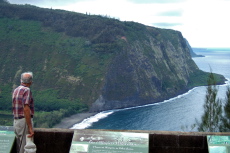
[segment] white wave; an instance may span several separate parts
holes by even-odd
[[[82,122],[77,124],[73,125],[73,127],[69,129],[85,129],[91,126],[93,126],[91,125],[95,122],[97,122],[101,119],[105,118],[109,115],[113,113],[115,111],[103,111],[105,112],[101,112],[93,116],[83,120]]]
[[[197,88],[199,87],[194,87],[194,88],[190,90],[183,94],[179,95],[176,97],[171,98],[167,100],[165,100],[161,102],[156,102],[144,105],[131,107],[119,109],[110,110],[114,112],[118,111],[122,111],[132,109],[145,107],[157,105],[160,105],[164,103],[170,102],[177,99],[181,98],[187,95],[191,92]]]
[[[230,79],[228,78],[226,78],[226,80],[224,84],[220,85],[217,86],[229,86],[230,84]]]
[[[85,129],[91,126],[92,126],[92,124],[99,121],[99,120],[107,117],[111,114],[117,111],[121,111],[131,109],[142,107],[148,106],[149,105],[145,105],[143,106],[139,106],[127,108],[121,109],[117,109],[106,111],[101,112],[93,116],[83,120],[81,123],[78,123],[72,126],[70,129]],[[148,104],[151,105],[158,105],[161,103],[155,103],[153,104]]]
[[[91,117],[84,120],[80,123],[73,125],[73,127],[69,129],[85,129],[91,126],[92,126],[92,124],[99,121],[99,120],[107,117],[111,114],[117,111],[122,111],[132,109],[144,107],[150,106],[159,105],[166,103],[171,102],[184,97],[189,94],[193,91],[197,89],[199,87],[195,87],[185,93],[169,99],[165,100],[161,102],[157,102],[150,104],[139,106],[132,107],[120,109],[116,109],[107,111],[104,111],[99,113],[94,116]],[[230,80],[229,78],[225,78],[228,80],[225,83],[225,84],[219,86],[223,86],[230,85]],[[203,86],[198,86],[201,87]],[[205,87],[204,85],[203,87]]]
[[[226,78],[225,84],[228,85],[230,85],[230,78]]]
[[[189,94],[197,88],[199,87],[195,87],[191,89],[185,93],[172,98],[165,100],[162,102],[160,102],[160,104],[163,103],[161,104],[165,103],[177,100],[178,99],[184,98],[185,96]],[[201,86],[200,85],[200,87],[201,87]]]

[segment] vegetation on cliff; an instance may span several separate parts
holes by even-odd
[[[33,94],[36,101],[36,106],[35,127],[50,127],[60,121],[60,118],[76,113],[84,111],[97,111],[141,105],[158,101],[174,96],[198,85],[205,85],[208,74],[199,70],[191,58],[188,47],[181,33],[177,31],[150,27],[134,22],[122,22],[118,20],[105,17],[98,15],[89,15],[60,10],[44,9],[29,5],[15,5],[9,4],[3,0],[0,3],[0,72],[0,109],[2,115],[7,115],[11,108],[11,92],[19,83],[21,73],[25,71],[32,71],[34,74],[34,83],[32,87]],[[216,75],[220,82],[224,80],[223,76]],[[7,124],[5,120],[0,124]]]

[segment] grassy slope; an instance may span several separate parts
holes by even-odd
[[[12,87],[18,85],[21,72],[29,70],[35,72],[34,84],[32,88],[34,96],[36,100],[36,110],[49,112],[56,111],[55,118],[58,118],[57,111],[59,111],[60,117],[88,110],[87,109],[87,104],[81,100],[68,98],[69,97],[74,97],[75,95],[71,96],[72,93],[66,93],[65,90],[59,90],[63,84],[76,84],[78,79],[70,76],[78,74],[79,78],[90,78],[100,80],[101,78],[103,66],[109,57],[103,56],[98,57],[92,55],[87,46],[84,46],[85,40],[68,36],[61,33],[56,33],[49,29],[45,29],[42,27],[40,22],[19,20],[15,19],[1,18],[0,21],[1,26],[0,31],[1,38],[0,39],[1,53],[0,66],[3,73],[0,74],[1,78],[10,78],[6,82],[0,84],[0,91],[1,110],[10,110],[12,106],[8,104],[11,99],[11,95]],[[34,124],[40,127],[46,125],[42,121],[38,121]],[[61,78],[57,83],[54,78],[56,74]],[[91,84],[90,79],[86,79],[85,85]],[[43,118],[36,115],[39,120]],[[66,81],[66,76],[70,79]],[[73,58],[70,61],[69,58]],[[59,73],[56,71],[62,71]],[[12,76],[16,76],[13,79]],[[50,122],[48,119],[46,122]]]

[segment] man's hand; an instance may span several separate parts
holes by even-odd
[[[26,137],[30,138],[34,136],[34,132],[33,129],[30,128],[29,131],[29,135]]]

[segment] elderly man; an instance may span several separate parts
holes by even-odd
[[[34,136],[33,123],[34,107],[34,103],[31,90],[29,88],[32,84],[33,75],[32,72],[26,72],[21,74],[21,85],[17,87],[14,91],[12,95],[12,101],[14,120],[14,127],[17,140],[17,152],[19,153],[23,153],[25,152],[24,147],[26,143],[26,136],[28,133],[28,138],[32,138]]]

